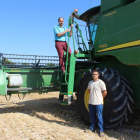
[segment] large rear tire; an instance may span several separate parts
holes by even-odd
[[[130,87],[130,82],[126,79],[125,79],[123,75],[116,71],[111,69],[105,68],[98,68],[98,70],[100,74],[99,78],[105,82],[107,89],[107,95],[104,99],[104,109],[103,113],[104,121],[104,127],[107,128],[112,128],[122,124],[123,120],[128,121],[128,115],[132,113],[131,106],[134,102],[132,98],[133,91]],[[78,88],[77,97],[78,109],[83,119],[86,123],[90,124],[89,113],[88,109],[88,105],[89,95],[86,89],[87,89],[88,84],[92,79],[92,75],[91,73],[87,73],[81,80]]]

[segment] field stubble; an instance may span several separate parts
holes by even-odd
[[[83,131],[89,128],[89,126],[85,125],[80,116],[76,104],[76,99],[73,104],[68,106],[60,106],[58,98],[59,92],[51,92],[40,95],[36,93],[27,95],[25,96],[24,100],[19,100],[17,95],[12,95],[11,101],[6,101],[4,96],[0,96],[0,140],[50,140],[88,140],[101,140],[99,139],[108,140],[131,140],[140,139],[140,115],[137,113],[130,118],[130,122],[118,128],[105,130],[105,137],[101,138],[99,137],[98,128],[96,133],[89,132],[88,134]]]

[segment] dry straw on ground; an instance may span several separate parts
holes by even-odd
[[[140,139],[140,130],[128,127],[117,128],[115,129],[105,130],[106,135],[102,138],[99,137],[98,131],[98,129],[96,133],[89,132],[91,133],[85,133],[84,130],[89,128],[87,127],[81,119],[80,115],[79,115],[77,110],[76,101],[71,105],[69,106],[62,106],[59,104],[58,97],[59,92],[52,92],[40,95],[36,93],[34,94],[26,95],[24,100],[19,100],[17,95],[12,95],[12,97],[10,101],[6,101],[4,96],[0,96],[0,140],[56,140],[91,140],[89,139],[96,140],[114,140],[118,139],[123,140]]]

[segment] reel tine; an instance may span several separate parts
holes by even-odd
[[[24,95],[22,97],[22,99],[18,93],[18,96],[20,98],[18,99],[23,100],[26,94],[21,94]]]
[[[5,95],[6,100],[9,101],[11,97],[11,93],[9,96],[9,100],[7,97],[7,95]]]

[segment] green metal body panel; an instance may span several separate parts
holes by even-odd
[[[101,8],[101,12],[104,13],[112,10],[113,8],[113,10],[122,6],[129,4],[133,2],[135,2],[135,0],[114,0],[116,1],[108,0],[102,0],[101,3],[102,7]]]
[[[2,70],[0,70],[0,95],[6,95],[7,91],[7,86],[6,73]]]
[[[114,0],[116,1],[108,0],[102,0],[101,3],[101,13],[98,21],[96,34],[94,42],[93,59],[99,63],[95,64],[97,68],[98,67],[105,67],[117,70],[118,71],[125,75],[132,85],[132,89],[134,90],[134,99],[136,103],[136,105],[140,106],[140,96],[139,92],[140,78],[140,37],[139,39],[140,33],[140,20],[139,16],[140,10],[140,1],[134,0]]]
[[[1,76],[0,85],[0,95],[12,94],[17,93],[30,93],[35,92],[35,91],[40,93],[45,92],[51,91],[51,89],[47,89],[39,90],[41,89],[29,91],[28,90],[22,91],[6,91],[8,87],[9,88],[20,88],[18,87],[9,87],[8,85],[8,81],[6,84],[6,73],[11,74],[20,74],[22,76],[23,82],[22,86],[19,87],[22,88],[30,88],[28,87],[36,88],[47,87],[52,86],[59,87],[59,85],[57,81],[58,69],[51,70],[47,70],[43,68],[42,69],[34,68],[4,68],[0,70],[0,78]]]
[[[140,32],[140,20],[139,16],[140,10],[140,1],[138,1],[130,4],[126,5],[113,9],[111,9],[111,11],[103,13],[102,14],[99,19],[98,24],[95,41],[94,44],[95,49],[94,53],[94,57],[100,57],[108,55],[114,56],[115,57],[120,61],[125,64],[132,65],[140,65],[140,56],[139,58],[140,44],[139,40]],[[107,1],[107,0],[102,1],[102,3],[108,2]]]
[[[117,0],[113,1],[111,0],[105,1],[107,0],[102,0],[102,4],[101,11],[102,13],[108,11],[113,8],[117,7],[121,5],[121,0]]]
[[[70,62],[69,75],[69,79],[68,86],[69,84],[68,89],[68,96],[71,96],[73,93],[74,83],[75,71],[76,57],[75,58],[73,53],[71,56]]]

